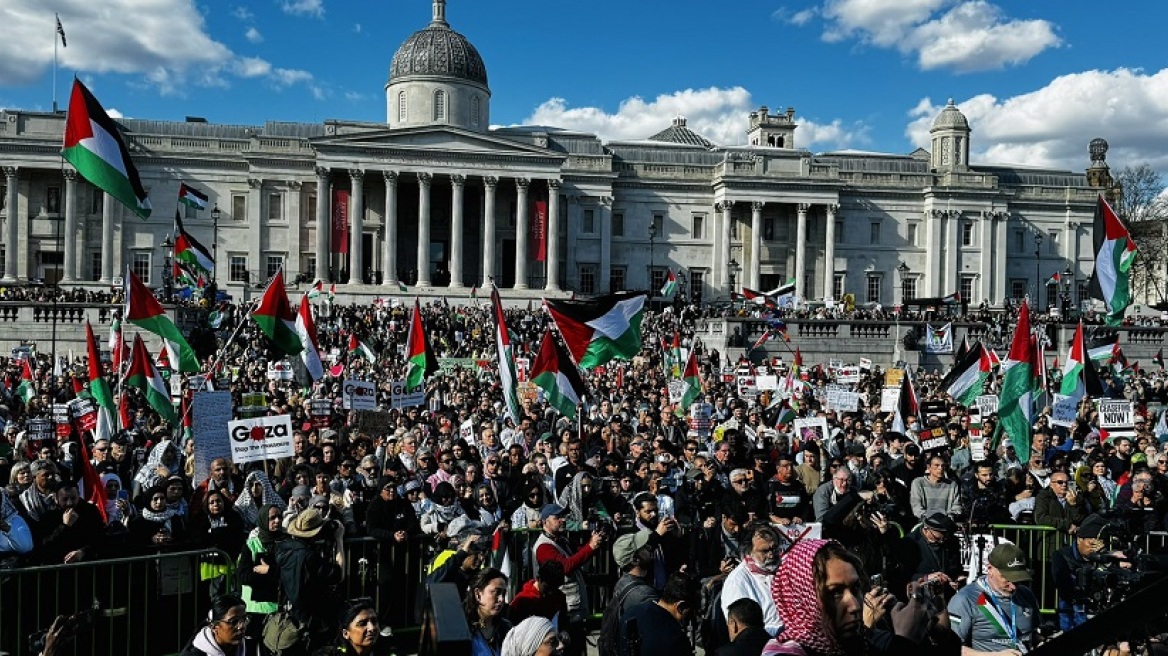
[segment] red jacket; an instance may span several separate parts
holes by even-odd
[[[528,580],[510,603],[509,619],[515,625],[529,617],[538,616],[551,620],[558,612],[561,622],[567,621],[568,609],[565,595],[558,589],[548,589],[541,593],[535,586],[535,580]]]

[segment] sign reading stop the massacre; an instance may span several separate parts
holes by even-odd
[[[232,453],[232,461],[237,464],[294,456],[290,415],[282,415],[232,421],[228,423],[228,432]]]

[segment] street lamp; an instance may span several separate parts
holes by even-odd
[[[738,262],[732,257],[728,263],[729,277],[729,285],[731,290],[731,294],[733,295],[736,282],[736,277],[741,268]]]
[[[1063,273],[1063,285],[1062,308],[1062,313],[1065,321],[1070,321],[1071,317],[1071,290],[1074,273],[1069,264]]]
[[[650,288],[651,295],[657,295],[653,288],[654,284],[652,277],[655,263],[654,258],[654,252],[655,238],[657,234],[657,227],[654,219],[650,224],[649,229],[650,253],[650,260],[648,280]]]
[[[1035,243],[1035,264],[1036,270],[1035,283],[1035,307],[1039,305],[1041,300],[1040,295],[1041,277],[1040,269],[1041,247],[1044,238],[1041,232],[1036,232],[1034,237]]]
[[[901,292],[902,296],[900,306],[901,304],[901,312],[904,312],[905,306],[908,299],[907,296],[907,275],[910,270],[909,266],[903,261],[898,265],[897,269],[900,279]]]
[[[174,243],[169,233],[161,245],[164,250],[164,258],[162,274],[164,302],[170,302],[172,298],[173,286],[173,280],[171,255],[173,251]]]
[[[213,259],[211,277],[212,281],[217,281],[216,273],[217,263],[217,233],[218,223],[221,216],[221,212],[216,203],[211,212],[211,217],[213,221],[212,258]]]

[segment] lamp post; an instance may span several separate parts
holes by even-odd
[[[171,302],[173,290],[173,280],[171,255],[174,243],[170,235],[167,236],[161,245],[164,249],[164,259],[162,268],[163,298],[164,302]]]
[[[901,290],[901,303],[900,301],[901,312],[904,312],[906,301],[907,303],[907,275],[910,269],[906,263],[902,261],[896,269],[899,275]]]
[[[657,228],[655,221],[651,221],[649,228],[650,254],[650,260],[648,272],[648,281],[650,288],[650,292],[651,296],[656,296],[656,291],[652,288],[655,287],[652,278],[653,271],[655,266],[654,255],[655,238],[657,234]]]
[[[1035,245],[1035,264],[1036,270],[1035,283],[1035,305],[1038,306],[1041,300],[1040,295],[1041,277],[1040,269],[1041,247],[1044,238],[1041,232],[1036,232],[1034,237]]]
[[[1071,290],[1074,273],[1069,264],[1063,273],[1063,285],[1062,308],[1062,313],[1065,321],[1071,321]]]
[[[212,256],[213,262],[212,267],[211,278],[213,282],[217,282],[216,270],[217,268],[217,235],[218,223],[221,216],[221,212],[216,203],[211,212],[211,216],[213,223]]]
[[[736,277],[741,268],[738,262],[732,257],[728,263],[729,283],[731,294],[731,298],[732,300],[736,283]]]

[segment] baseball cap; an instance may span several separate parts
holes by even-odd
[[[954,532],[957,528],[955,522],[950,518],[941,512],[934,512],[925,519],[924,525],[932,530],[948,534]]]
[[[1004,579],[1009,582],[1015,583],[1031,581],[1031,573],[1027,566],[1027,560],[1024,552],[1014,544],[1001,544],[993,549],[988,558],[989,564],[996,568]]]
[[[1086,518],[1080,526],[1076,534],[1076,538],[1087,539],[1092,539],[1099,538],[1107,528],[1108,522],[1104,517],[1098,514],[1092,514]]]
[[[613,543],[612,550],[613,558],[619,568],[623,569],[630,563],[635,553],[650,541],[651,531],[638,531],[638,532],[621,536]]]
[[[921,450],[919,446],[915,443],[911,443],[905,447],[905,454],[915,456],[921,456]]]
[[[540,514],[540,520],[541,522],[551,517],[556,517],[561,516],[567,513],[567,509],[558,504],[552,503],[544,506]]]

